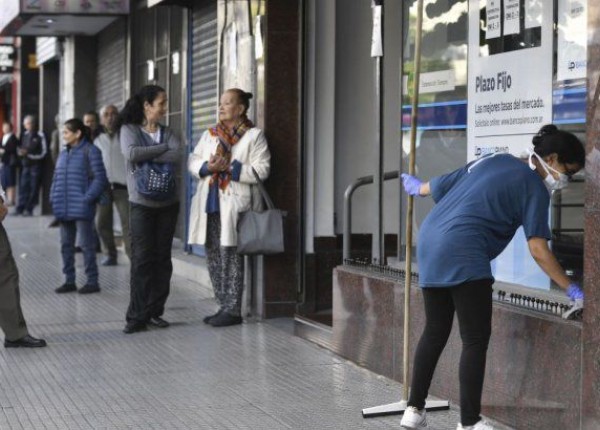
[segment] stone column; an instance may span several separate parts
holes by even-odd
[[[588,2],[588,64],[587,68],[588,84],[587,113],[587,140],[586,181],[585,218],[584,270],[585,284],[585,305],[582,340],[582,423],[581,428],[585,430],[600,429],[600,423],[600,98],[600,2]]]

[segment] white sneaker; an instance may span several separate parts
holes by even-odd
[[[404,413],[401,422],[401,426],[407,429],[423,429],[427,428],[426,411],[425,409],[419,410],[415,407],[409,406]]]
[[[481,420],[472,426],[465,426],[467,427],[461,426],[463,425],[459,423],[457,427],[457,430],[494,430],[494,428],[489,423],[484,420]]]

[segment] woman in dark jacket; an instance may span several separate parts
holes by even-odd
[[[80,289],[78,293],[85,294],[99,292],[98,273],[96,258],[96,245],[93,227],[96,203],[108,185],[106,174],[100,150],[91,143],[88,136],[89,131],[80,119],[72,119],[65,122],[62,134],[67,147],[60,152],[57,162],[50,193],[50,198],[54,215],[60,221],[61,229],[61,251],[63,259],[63,272],[66,278],[66,283],[56,289],[56,293],[64,293],[76,291],[74,262],[75,258],[75,238],[79,235],[83,251],[85,270],[87,278],[87,284]]]
[[[161,328],[169,327],[169,323],[162,318],[165,304],[169,294],[172,271],[171,250],[179,209],[179,197],[175,171],[179,166],[182,156],[180,141],[170,128],[164,126],[159,123],[166,113],[168,104],[165,90],[159,86],[149,85],[142,88],[135,96],[128,100],[120,115],[120,140],[123,153],[127,163],[127,182],[130,205],[131,269],[130,287],[131,293],[124,331],[127,334],[145,330],[148,324]],[[169,185],[164,186],[160,185],[155,193],[148,193],[152,187],[152,182],[144,186],[143,163],[153,163],[157,169],[171,170]]]
[[[2,127],[3,136],[0,148],[0,161],[2,165],[0,179],[0,183],[6,192],[7,198],[7,206],[13,206],[15,203],[15,195],[16,179],[18,163],[18,157],[17,150],[19,141],[13,131],[13,125],[9,122],[5,122]]]

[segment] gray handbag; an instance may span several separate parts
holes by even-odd
[[[276,209],[256,171],[252,168],[253,173],[257,181],[257,186],[263,199],[266,203],[267,209],[263,211],[259,211],[251,210],[239,213],[237,227],[237,253],[243,255],[262,255],[275,254],[284,252],[284,235],[283,222],[286,212]]]

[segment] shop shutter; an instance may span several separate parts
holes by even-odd
[[[118,109],[122,108],[125,102],[126,56],[126,39],[127,31],[125,19],[119,19],[109,26],[98,35],[98,62],[96,84],[96,98],[98,111],[103,105],[114,104]]]
[[[217,73],[218,38],[217,23],[217,1],[212,1],[207,4],[194,8],[193,12],[192,45],[191,101],[191,136],[193,144],[197,142],[205,130],[216,123],[216,113],[218,100]]]
[[[203,132],[217,122],[218,88],[217,84],[218,78],[217,69],[218,41],[217,18],[217,0],[210,0],[194,7],[192,11],[191,59],[190,112],[190,136],[192,144],[190,150],[196,145]],[[195,192],[197,183],[188,174],[186,225],[189,225],[189,211],[191,199]],[[188,250],[197,255],[204,256],[204,247],[194,245]]]

